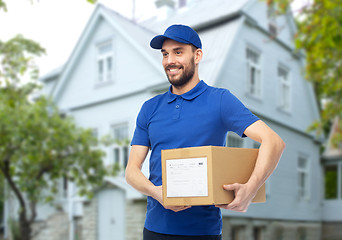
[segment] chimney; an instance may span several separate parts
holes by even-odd
[[[155,3],[155,4],[157,8],[157,16],[158,20],[164,20],[166,19],[170,16],[175,12],[175,4],[174,0],[156,0]]]

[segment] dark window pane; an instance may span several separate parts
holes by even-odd
[[[325,169],[325,199],[336,199],[337,197],[337,183],[338,179],[337,172],[337,166],[335,165],[331,166],[326,166]]]

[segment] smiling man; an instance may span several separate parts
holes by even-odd
[[[256,116],[252,113],[233,95],[228,90],[209,86],[199,79],[198,67],[203,55],[201,41],[197,33],[190,27],[183,25],[172,25],[164,33],[153,38],[150,43],[152,48],[161,50],[164,70],[171,85],[168,92],[157,96],[145,102],[138,115],[134,135],[131,143],[132,147],[126,171],[126,179],[129,184],[142,193],[148,196],[147,209],[143,239],[148,240],[172,239],[185,240],[220,240],[222,232],[222,220],[220,208],[241,212],[246,212],[257,191],[271,174],[274,170],[286,145],[278,135]],[[162,196],[161,149],[168,149],[211,145],[216,146],[225,146],[227,131],[232,131],[243,137],[247,136],[261,143],[255,168],[248,182],[244,184],[236,184],[222,186],[226,191],[235,191],[235,199],[229,205],[211,206],[163,206]],[[141,172],[141,167],[151,147],[151,155],[149,161],[150,175],[148,180]]]
[[[199,71],[195,71],[197,64],[202,58],[202,52],[200,48],[191,47],[185,44],[185,45],[170,39],[166,39],[163,44],[163,47],[161,51],[163,56],[163,60],[162,62],[169,81],[175,88],[180,89],[185,85],[189,83],[192,78],[198,78],[198,75],[194,76],[196,72],[197,75]]]

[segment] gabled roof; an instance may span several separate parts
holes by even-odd
[[[40,78],[40,81],[46,82],[60,75],[63,69],[64,65],[62,65],[52,70]]]
[[[104,181],[123,190],[125,192],[126,196],[126,198],[131,200],[140,199],[144,198],[144,195],[137,191],[131,186],[127,183],[124,177],[105,177]]]
[[[150,50],[150,44],[149,46],[150,41],[157,33],[154,32],[147,28],[120,15],[120,14],[113,10],[103,5],[100,6],[113,18],[111,19],[115,21],[116,23],[122,27],[126,34],[130,36],[130,38],[134,40],[134,43],[138,44],[140,48],[141,47],[147,50]],[[159,52],[153,51],[149,51],[148,54],[149,55],[155,59],[158,63],[159,65],[160,60],[160,56]]]
[[[149,40],[147,44],[144,39],[151,39],[155,34],[130,21],[124,17],[101,4],[97,4],[97,5],[77,43],[68,60],[64,67],[60,73],[60,77],[56,86],[52,91],[52,95],[56,102],[59,98],[59,97],[69,78],[69,76],[77,63],[78,57],[82,52],[89,38],[94,31],[97,23],[101,18],[108,22],[123,38],[135,48],[137,53],[142,55],[147,61],[149,65],[150,64],[159,72],[164,75],[162,68],[160,67],[159,60],[157,62],[157,53],[147,52]]]
[[[160,84],[167,83],[164,72],[160,63],[161,59],[160,52],[151,49],[149,45],[151,39],[158,34],[162,34],[169,25],[177,23],[185,24],[194,28],[199,34],[202,40],[203,46],[204,56],[199,68],[200,78],[212,85],[214,85],[218,75],[221,71],[224,60],[228,57],[230,50],[233,45],[239,30],[245,18],[250,18],[247,13],[248,9],[258,0],[243,0],[235,1],[229,0],[225,1],[217,0],[208,0],[204,1],[197,1],[195,5],[185,11],[174,14],[164,21],[156,21],[156,19],[152,19],[138,24],[124,17],[101,4],[97,5],[87,25],[67,62],[64,67],[53,73],[47,75],[53,75],[60,74],[58,82],[52,92],[53,97],[57,102],[71,74],[78,57],[87,43],[87,40],[95,29],[97,21],[101,18],[105,19],[112,27],[118,31],[120,35],[126,39],[146,60],[146,64],[152,65],[161,75]],[[43,76],[43,79],[49,79],[49,76]]]
[[[341,143],[337,146],[336,147],[333,143],[333,139],[336,133],[342,134],[341,121],[338,117],[336,117],[333,122],[328,139],[327,145],[325,150],[323,154],[323,158],[326,160],[334,159],[342,157],[342,146],[341,148],[342,143]]]
[[[178,12],[169,17],[164,21],[156,21],[156,18],[153,18],[142,23],[144,26],[157,32],[164,32],[165,28],[173,24],[180,23],[191,26],[197,30],[197,28],[203,27],[215,22],[222,20],[227,19],[239,14],[244,9],[253,1],[249,0],[241,0],[237,1],[229,0],[224,1],[220,0],[206,0],[204,1],[198,1],[190,8],[184,11]]]
[[[213,84],[234,39],[240,22],[234,19],[239,13],[241,9],[250,0],[230,1],[225,1],[213,0],[214,4],[210,1],[202,1],[197,5],[185,12],[177,14],[163,22],[154,21],[138,24],[124,17],[101,4],[97,5],[87,25],[73,51],[64,67],[50,73],[41,78],[42,81],[49,79],[53,76],[60,74],[58,82],[52,92],[53,97],[57,102],[65,86],[71,72],[77,62],[78,55],[81,54],[83,48],[94,29],[99,18],[103,18],[107,21],[134,47],[148,60],[147,63],[152,65],[162,74],[161,81],[165,81],[164,77],[165,75],[160,64],[161,57],[159,51],[152,51],[149,45],[150,41],[155,35],[160,34],[165,30],[165,26],[169,25],[176,21],[189,25],[195,28],[200,27],[199,33],[204,45],[204,57],[200,67],[201,78],[205,79],[209,84]],[[231,21],[218,27],[204,29],[210,22],[224,19],[228,21],[228,17]],[[216,14],[207,14],[209,9],[215,10]],[[222,48],[215,48],[212,46],[222,46]],[[218,4],[223,7],[217,8]],[[196,13],[196,17],[191,13]]]
[[[235,39],[237,39],[238,31],[240,30],[243,23],[243,18],[239,18],[226,23],[227,24],[222,24],[213,28],[202,31],[199,34],[201,38],[203,45],[203,58],[199,66],[199,74],[200,78],[206,81],[210,85],[215,85],[216,80],[217,80],[222,68],[225,61],[229,56],[230,49],[234,44]]]

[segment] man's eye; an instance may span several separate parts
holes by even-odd
[[[165,57],[169,55],[167,53],[163,53],[162,56]]]
[[[177,55],[181,54],[181,51],[177,51],[176,53]]]

